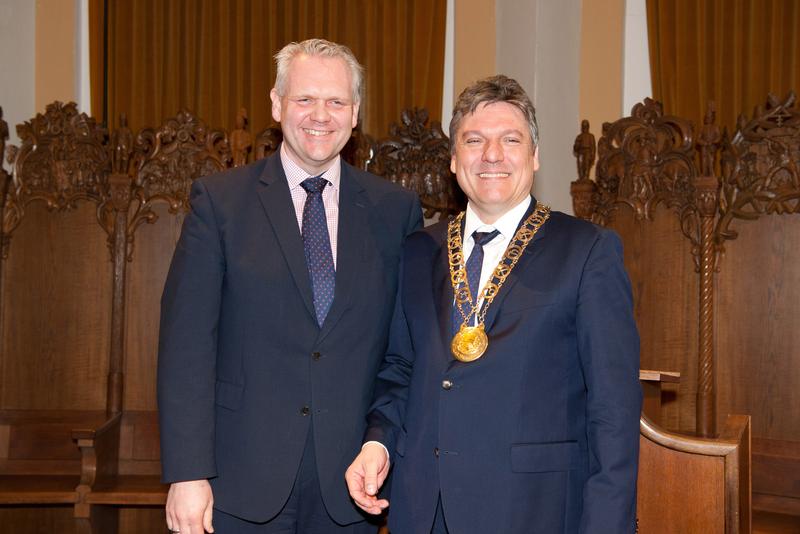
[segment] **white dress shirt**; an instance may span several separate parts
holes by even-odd
[[[483,246],[484,256],[481,270],[479,288],[470,288],[473,295],[478,294],[478,311],[483,304],[482,291],[504,254],[531,202],[531,197],[527,196],[522,201],[503,215],[492,225],[485,224],[475,212],[469,202],[466,209],[464,230],[462,237],[464,262],[466,262],[474,246],[473,232],[477,231],[484,232],[491,232],[496,229],[499,233],[495,238]],[[477,325],[477,316],[473,319],[472,326]]]
[[[337,247],[338,225],[339,199],[341,168],[341,157],[337,156],[328,169],[321,174],[331,185],[324,188],[322,194],[323,203],[325,210],[331,248],[332,257],[335,269],[337,262]],[[283,169],[286,176],[299,228],[302,235],[302,224],[303,212],[307,195],[306,190],[300,185],[304,180],[315,175],[310,175],[293,161],[286,151],[284,142],[280,149],[280,156]]]

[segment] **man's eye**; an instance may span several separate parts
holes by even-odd
[[[329,104],[334,107],[342,107],[346,105],[347,104],[343,101],[339,100],[332,100],[328,102],[330,103]]]
[[[295,99],[295,101],[299,104],[307,104],[312,102],[312,99],[303,97]]]
[[[481,139],[479,138],[469,138],[465,140],[465,144],[470,145],[476,145],[481,143]]]
[[[518,138],[514,137],[508,137],[504,140],[509,144],[518,144],[522,141]]]

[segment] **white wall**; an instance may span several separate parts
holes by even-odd
[[[571,181],[575,179],[575,164],[571,149],[579,122],[579,93],[581,0],[496,0],[497,40],[496,56],[497,72],[509,75],[520,82],[532,98],[537,110],[537,117],[540,129],[539,153],[541,166],[534,185],[534,193],[538,199],[557,210],[572,214],[572,203],[569,191]]]
[[[16,125],[30,119],[35,113],[35,17],[36,3],[30,0],[1,0],[0,5],[0,64],[4,69],[3,80],[0,84],[0,105],[3,109],[3,118],[8,124],[10,137],[6,144],[20,145],[16,132]]]
[[[646,0],[626,0],[625,11],[625,24],[623,76],[623,116],[630,116],[631,108],[646,97],[652,97],[652,92],[648,40],[646,8]]]

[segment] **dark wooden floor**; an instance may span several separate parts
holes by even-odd
[[[763,512],[753,512],[753,534],[800,534],[800,517],[787,515]]]

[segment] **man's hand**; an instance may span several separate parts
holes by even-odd
[[[167,527],[173,532],[180,532],[180,534],[201,534],[205,532],[214,533],[212,522],[213,498],[211,487],[207,479],[191,481],[179,482],[171,484],[167,497],[166,510],[166,517]]]
[[[350,495],[356,504],[367,513],[378,515],[390,505],[387,499],[377,499],[377,492],[383,484],[388,474],[389,468],[389,460],[386,450],[380,443],[366,443],[357,457],[347,470],[345,476]]]

